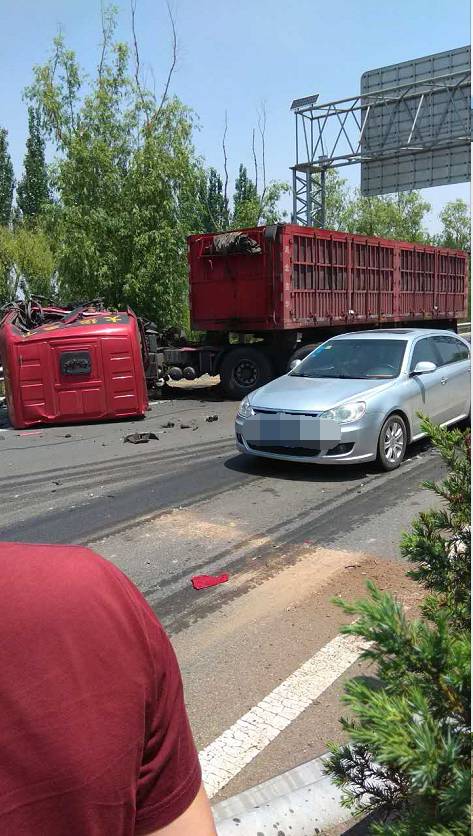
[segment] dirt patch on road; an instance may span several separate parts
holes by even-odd
[[[334,609],[332,601],[333,593],[352,601],[365,595],[367,579],[373,580],[380,589],[391,592],[410,608],[416,607],[421,597],[418,585],[405,576],[406,566],[396,561],[377,560],[365,553],[319,548],[310,550],[303,548],[298,560],[275,574],[263,579],[257,569],[253,580],[249,571],[243,572],[226,583],[226,590],[231,597],[220,609],[206,616],[205,625],[193,625],[179,633],[175,640],[184,647],[192,634],[192,643],[196,638],[201,649],[220,643],[223,638],[248,626],[274,619],[278,614],[283,618],[311,603],[317,620],[332,616]]]

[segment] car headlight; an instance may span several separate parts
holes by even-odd
[[[366,410],[366,406],[365,402],[360,401],[358,402],[350,402],[321,413],[319,417],[325,419],[334,420],[340,423],[349,423],[357,420],[365,414]]]
[[[241,401],[238,411],[239,416],[244,418],[248,418],[254,415],[255,413],[251,406],[250,402],[247,396]]]

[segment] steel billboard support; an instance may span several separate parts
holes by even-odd
[[[456,50],[456,61],[463,61],[461,68],[395,85],[364,92],[360,95],[319,104],[317,96],[296,100],[292,104],[296,125],[296,160],[293,169],[293,222],[303,225],[325,226],[326,220],[326,173],[328,169],[360,164],[367,170],[370,163],[397,167],[403,161],[404,168],[412,166],[412,174],[403,180],[401,176],[367,186],[364,193],[378,194],[428,186],[443,182],[464,182],[470,177],[471,112],[469,95],[471,75],[468,48]],[[431,175],[432,182],[422,182],[421,162],[429,159],[428,154],[434,155],[438,169],[445,173],[446,165],[442,167],[443,155],[451,155],[456,162],[455,173],[437,180]]]
[[[324,227],[326,219],[326,167],[317,172],[308,167],[304,170],[297,170],[294,166],[292,170],[293,192],[293,201],[292,222],[304,226]]]

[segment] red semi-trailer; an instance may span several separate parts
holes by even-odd
[[[362,329],[405,326],[450,328],[456,330],[457,320],[465,318],[467,305],[467,254],[461,251],[286,224],[279,224],[241,230],[229,233],[192,235],[188,239],[188,255],[191,320],[193,329],[205,333],[204,344],[161,346],[157,334],[149,333],[151,359],[146,378],[194,379],[204,374],[218,375],[228,396],[239,398],[286,370],[291,360],[305,355],[317,344],[335,334]]]

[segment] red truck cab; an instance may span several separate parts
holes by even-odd
[[[17,428],[26,428],[41,424],[80,423],[91,421],[144,415],[148,406],[147,392],[142,360],[140,334],[136,317],[131,310],[121,312],[80,310],[75,312],[65,311],[63,316],[58,312],[58,319],[28,330],[23,327],[13,307],[6,315],[0,328],[0,362],[3,366],[7,406],[10,422]]]

